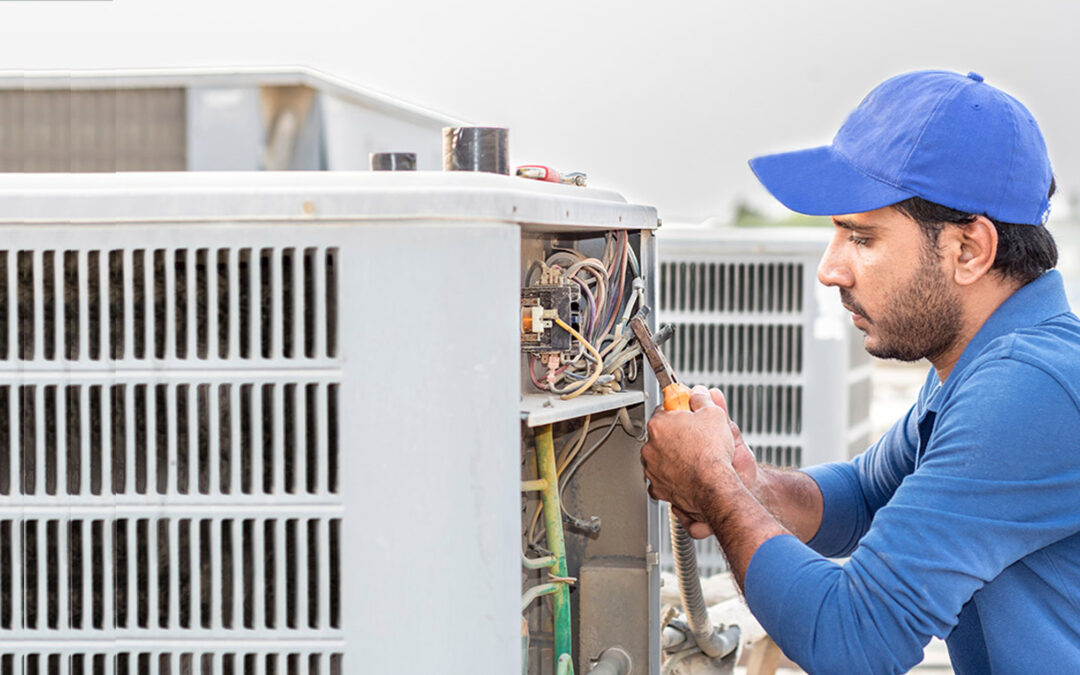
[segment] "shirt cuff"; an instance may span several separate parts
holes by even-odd
[[[858,506],[861,502],[861,491],[854,467],[848,462],[838,462],[809,467],[801,470],[816,482],[822,494],[823,500],[822,522],[817,532],[807,543],[810,548],[825,556],[834,557],[848,554],[854,537],[853,523],[857,522]]]

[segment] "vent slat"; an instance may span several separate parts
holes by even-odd
[[[308,416],[308,395],[306,386],[293,385],[292,395],[294,418],[291,422],[295,431],[292,451],[295,458],[292,484],[294,493],[302,494],[314,491],[308,477],[308,462],[309,434],[310,430]],[[312,469],[318,464],[313,463]]]
[[[79,363],[90,362],[90,251],[80,251],[77,255],[76,271],[78,278],[75,291],[78,296],[79,320],[75,339],[78,346],[78,357]]]
[[[263,323],[263,357],[277,359],[283,357],[282,346],[283,341],[280,336],[275,341],[275,326],[281,326],[283,314],[282,308],[284,276],[283,271],[284,263],[283,258],[278,250],[268,248],[263,250],[264,257],[268,258],[264,268],[270,272],[270,276],[263,280],[262,298],[265,306],[269,300],[269,310],[266,318]]]
[[[140,593],[139,572],[138,567],[140,540],[140,534],[139,521],[135,519],[128,519],[126,537],[126,622],[127,627],[134,629],[139,626]]]
[[[221,520],[215,518],[202,521],[209,525],[201,531],[207,537],[201,541],[200,545],[209,555],[210,566],[200,571],[205,575],[203,583],[209,597],[204,597],[203,602],[206,607],[206,615],[203,625],[218,633],[222,628],[222,589],[221,578],[223,573]]]
[[[304,280],[302,255],[302,249],[288,248],[283,253],[283,263],[288,271],[288,284],[284,286],[285,292],[284,300],[288,300],[290,317],[283,331],[288,342],[288,349],[283,351],[283,355],[293,359],[303,356],[305,340],[303,330],[306,323],[304,316]]]
[[[220,301],[218,250],[212,248],[207,251],[206,262],[206,282],[207,286],[206,295],[206,326],[205,330],[206,336],[205,358],[211,361],[219,360],[220,343],[219,328],[220,319],[225,318],[220,315]]]
[[[134,273],[134,249],[125,249],[122,254],[122,302],[124,309],[122,326],[123,336],[123,348],[119,357],[125,360],[133,359],[135,350],[135,314],[133,285],[137,283]]]
[[[252,626],[256,629],[268,628],[265,600],[266,596],[265,592],[258,592],[267,587],[264,523],[263,519],[252,519],[252,527],[253,577],[256,588],[251,591],[252,613]]]
[[[294,558],[297,571],[295,595],[297,599],[293,627],[302,628],[309,626],[310,585],[309,578],[310,573],[309,564],[309,555],[310,549],[308,519],[302,518],[293,521],[294,536],[296,543]]]
[[[26,560],[23,554],[24,546],[24,533],[25,521],[14,520],[11,527],[12,541],[12,551],[10,560],[12,564],[11,575],[13,613],[12,628],[17,631],[27,628],[25,621],[25,613],[22,609],[22,600],[25,596],[25,582]]]
[[[220,394],[224,385],[205,386],[205,397],[208,401],[208,452],[205,458],[205,466],[200,469],[203,474],[208,476],[206,494],[222,494],[220,471],[221,459],[225,450],[221,435],[221,418],[223,413]]]
[[[249,426],[251,437],[249,445],[251,453],[251,488],[253,493],[269,492],[268,486],[264,477],[265,471],[264,464],[266,442],[265,431],[268,420],[268,412],[264,411],[264,386],[248,385],[250,394],[250,421]]]
[[[179,534],[180,524],[180,518],[168,518],[168,544],[170,555],[170,563],[168,573],[168,626],[175,629],[180,627],[180,606],[185,600],[181,593],[180,569],[182,556],[184,552],[179,545],[180,538]],[[172,665],[173,673],[179,673],[175,653]]]
[[[201,625],[200,616],[200,594],[201,582],[200,571],[201,565],[198,540],[200,533],[197,519],[185,519],[187,531],[187,566],[188,573],[186,586],[180,592],[187,609],[187,624],[181,619],[181,624],[188,628],[196,628]],[[185,554],[181,548],[181,555]]]
[[[125,385],[121,387],[123,399],[123,409],[124,413],[123,422],[124,442],[123,449],[124,461],[123,486],[122,493],[128,495],[136,494],[136,432],[139,421],[136,417],[135,395],[137,387],[132,385]]]
[[[314,258],[312,263],[313,277],[313,305],[308,307],[308,317],[311,321],[311,328],[312,332],[311,341],[314,351],[308,354],[309,357],[317,357],[330,354],[330,347],[326,339],[325,322],[319,318],[328,316],[326,289],[326,267],[322,263],[326,258],[326,249],[320,248],[309,249]]]
[[[172,256],[172,252],[165,249],[157,249],[155,253],[155,279],[160,278],[162,286],[159,291],[159,282],[155,281],[155,331],[161,335],[155,338],[155,348],[158,358],[171,360],[177,358],[178,348],[176,323],[174,306],[176,295],[176,281],[175,266]]]
[[[182,395],[186,403],[186,436],[187,440],[185,461],[186,465],[186,475],[180,477],[180,492],[190,495],[199,494],[199,417],[198,386],[184,386]],[[182,453],[186,448],[181,448]]]
[[[196,256],[194,250],[186,250],[184,255],[185,273],[186,312],[184,338],[185,336],[184,359],[193,360],[197,358],[198,323],[197,314],[198,297],[196,271]]]
[[[59,629],[67,630],[70,626],[70,620],[68,615],[71,599],[71,581],[69,573],[68,560],[70,556],[68,534],[68,521],[58,521],[54,533],[56,537],[54,557],[50,563],[50,567],[54,567],[51,571],[51,577],[55,579],[55,589],[51,589],[49,594],[55,604],[56,620],[53,625]]]
[[[33,494],[42,495],[46,494],[45,486],[47,473],[46,452],[46,435],[45,386],[33,386],[28,388],[34,400],[34,418],[33,422],[35,431],[32,448],[27,449],[35,455],[34,485]]]
[[[273,571],[274,577],[272,600],[273,612],[273,628],[285,628],[288,624],[287,604],[288,588],[286,579],[287,575],[286,531],[287,525],[287,519],[279,518],[269,521],[272,525],[274,534],[272,554],[274,559]]]
[[[317,462],[315,494],[321,495],[330,493],[328,464],[330,463],[330,453],[328,415],[328,398],[330,391],[328,387],[321,385],[315,385],[315,407],[316,413],[315,432],[315,442]]]
[[[240,306],[240,294],[241,260],[239,248],[228,249],[229,282],[228,303],[229,328],[228,335],[228,349],[223,358],[239,358],[241,353],[240,348],[240,323],[241,319]]]
[[[272,408],[269,412],[273,423],[272,446],[273,494],[283,494],[285,490],[285,431],[286,427],[284,410],[285,406],[286,385],[263,385],[270,390],[272,398]],[[264,414],[268,413],[264,409]]]
[[[173,385],[161,385],[164,396],[164,410],[162,415],[166,425],[164,462],[161,471],[163,475],[164,495],[176,495],[179,491],[177,473],[174,469],[174,458],[178,458],[177,421],[177,388]],[[176,541],[172,538],[171,543]]]
[[[157,387],[150,385],[141,385],[143,403],[144,419],[143,423],[145,440],[143,449],[144,457],[144,493],[149,494],[156,494],[161,493],[158,473],[159,461],[158,408],[158,392]]]
[[[159,520],[155,518],[150,518],[146,529],[147,535],[146,546],[148,561],[148,572],[146,586],[146,604],[147,628],[152,628],[158,625],[160,600],[159,593],[159,575],[160,571],[159,562]]]
[[[7,332],[8,330],[5,358],[14,361],[22,357],[19,353],[20,335],[19,306],[20,308],[19,293],[18,262],[17,253],[11,251],[7,254],[6,275],[6,307],[10,318],[7,322]]]
[[[242,450],[243,444],[242,440],[241,423],[242,410],[241,403],[241,384],[235,384],[228,387],[230,414],[229,420],[230,428],[230,454],[229,465],[230,475],[228,480],[231,494],[236,495],[243,494],[242,465],[243,465]]]
[[[28,353],[27,359],[41,358],[45,356],[44,347],[45,326],[44,257],[44,250],[35,250],[32,254],[32,266],[31,270],[32,280],[28,286],[32,295],[32,321],[33,327],[30,341],[31,347]]]
[[[331,627],[331,589],[332,585],[331,568],[331,532],[333,519],[327,518],[317,522],[317,530],[319,557],[318,562],[319,593],[318,600],[318,618],[316,627],[325,630]]]
[[[242,534],[242,518],[232,518],[229,522],[231,541],[231,608],[230,612],[231,620],[228,627],[234,630],[241,630],[244,625],[244,608],[245,590],[244,581],[245,557]]]

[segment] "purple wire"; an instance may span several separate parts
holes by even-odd
[[[582,334],[592,337],[592,332],[594,328],[595,312],[595,299],[588,287],[582,280],[575,278],[574,280],[581,288],[589,301],[589,306],[588,319],[586,325],[586,329]]]

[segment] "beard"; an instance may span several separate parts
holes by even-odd
[[[919,266],[908,285],[898,289],[885,301],[886,312],[876,318],[869,317],[847,289],[840,289],[842,303],[867,321],[873,330],[873,336],[867,329],[863,347],[874,357],[910,362],[925,358],[932,360],[944,353],[958,340],[961,332],[961,301],[942,274],[939,262],[934,254],[925,251],[920,257]]]

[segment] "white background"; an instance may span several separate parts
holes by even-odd
[[[251,65],[306,65],[477,124],[510,126],[512,161],[588,171],[591,184],[618,189],[632,200],[657,205],[666,221],[698,221],[711,216],[728,218],[737,199],[778,214],[778,207],[757,184],[745,163],[755,154],[825,143],[866,92],[889,75],[919,67],[974,71],[1023,100],[1043,126],[1062,191],[1053,208],[1061,215],[1080,194],[1080,50],[1077,46],[1080,2],[802,0],[679,2],[470,0],[456,3],[427,0],[221,0],[116,0],[112,2],[0,2],[0,68],[8,70],[130,68]]]

